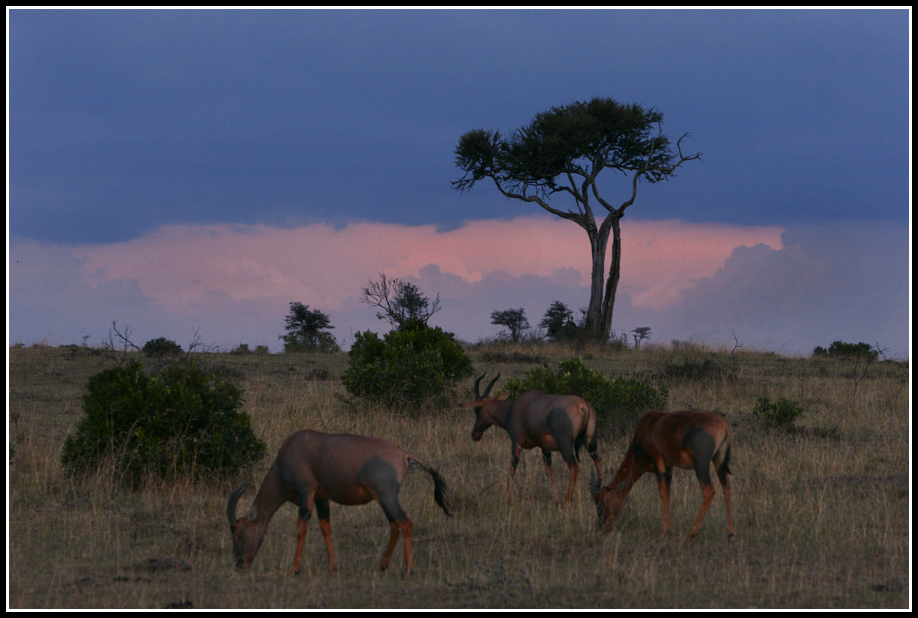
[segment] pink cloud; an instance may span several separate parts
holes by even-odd
[[[138,343],[162,335],[185,344],[197,328],[205,342],[227,348],[240,344],[267,345],[277,352],[289,302],[301,302],[329,314],[335,329],[332,334],[347,348],[358,330],[386,331],[375,310],[359,302],[360,290],[380,271],[415,282],[430,298],[440,294],[443,309],[431,321],[470,342],[496,335],[501,328],[489,323],[493,310],[524,307],[533,328],[553,301],[562,301],[575,311],[587,304],[590,258],[586,236],[575,224],[547,217],[534,216],[505,221],[475,221],[443,233],[434,227],[357,223],[338,229],[321,224],[282,229],[261,226],[170,226],[129,242],[100,246],[63,246],[11,239],[9,251],[9,336],[16,342],[79,343],[84,335],[95,345],[105,338],[113,320],[133,327]],[[908,280],[907,231],[892,224],[855,222],[789,229],[662,221],[623,221],[623,269],[612,327],[620,334],[639,326],[652,326],[652,342],[693,339],[715,344],[739,342],[783,351],[804,352],[838,339],[878,342],[904,357],[908,348]]]
[[[73,247],[72,254],[83,261],[86,279],[96,285],[113,280],[136,280],[142,291],[175,312],[195,305],[210,294],[221,292],[238,301],[274,298],[305,299],[326,310],[340,308],[347,299],[358,297],[361,288],[381,270],[391,277],[419,277],[423,268],[431,264],[470,283],[478,283],[487,275],[500,270],[512,277],[527,275],[550,277],[564,271],[570,285],[585,286],[589,280],[590,257],[586,234],[574,224],[542,217],[523,217],[508,221],[473,221],[457,229],[441,233],[433,226],[408,226],[360,222],[338,230],[323,224],[284,229],[256,226],[168,226],[139,239],[113,245]],[[713,275],[737,246],[763,243],[780,250],[782,228],[692,224],[676,221],[650,222],[630,221],[623,233],[623,289],[628,289],[636,305],[659,309],[677,301],[679,293],[698,279]]]

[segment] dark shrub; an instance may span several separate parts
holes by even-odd
[[[124,366],[104,371],[91,377],[83,401],[83,416],[75,430],[64,442],[62,461],[64,469],[72,473],[91,472],[110,460],[117,474],[129,484],[136,485],[146,479],[170,480],[190,473],[195,480],[217,473],[232,473],[259,460],[264,456],[266,447],[253,433],[248,414],[240,410],[242,391],[214,373],[205,373],[192,362],[175,362],[157,376],[149,375],[137,361],[133,360]]]
[[[161,337],[146,342],[142,349],[143,354],[148,357],[155,358],[161,358],[171,356],[177,356],[183,354],[181,346],[171,340]]]
[[[795,402],[779,397],[774,403],[767,397],[762,396],[758,399],[754,407],[753,412],[754,416],[771,426],[782,427],[789,427],[795,422],[797,418],[801,418],[805,415],[802,407]]]
[[[852,358],[856,358],[876,360],[880,353],[867,343],[860,342],[856,344],[839,341],[834,341],[827,350],[819,345],[813,351],[813,357]]]
[[[375,333],[369,331],[357,333],[349,354],[349,367],[340,377],[349,395],[391,408],[400,409],[429,405],[440,407],[453,405],[455,382],[472,375],[472,363],[454,336],[438,327],[430,328],[419,322],[414,322],[402,329],[390,331],[382,339]]]

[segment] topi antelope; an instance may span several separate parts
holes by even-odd
[[[300,429],[285,440],[255,497],[249,517],[236,518],[236,503],[247,488],[244,483],[229,496],[227,511],[237,569],[249,567],[263,540],[269,521],[277,510],[287,501],[298,505],[297,540],[293,568],[293,574],[299,573],[305,534],[314,506],[318,512],[319,526],[325,540],[330,574],[336,568],[329,519],[329,500],[344,505],[361,505],[376,499],[390,523],[390,538],[380,566],[380,572],[386,569],[399,534],[403,534],[405,551],[405,573],[410,572],[412,564],[412,523],[398,503],[398,492],[410,466],[420,466],[432,476],[434,483],[434,499],[447,515],[451,516],[444,480],[436,471],[394,444],[382,439],[345,434],[329,434]]]
[[[591,476],[591,493],[596,504],[602,530],[607,533],[611,530],[613,520],[618,515],[629,492],[643,474],[653,472],[656,476],[663,510],[663,536],[670,529],[670,492],[673,467],[694,469],[703,493],[702,505],[688,538],[696,535],[715,494],[710,472],[712,461],[723,490],[727,514],[728,539],[734,538],[730,488],[728,476],[732,434],[731,426],[724,418],[714,412],[685,411],[672,413],[650,412],[641,418],[618,472],[606,487],[601,488],[601,480]]]
[[[475,409],[476,418],[471,437],[477,442],[492,424],[508,431],[511,442],[511,467],[507,485],[507,497],[510,497],[511,483],[520,459],[522,449],[539,447],[542,452],[546,473],[556,500],[557,496],[551,464],[551,451],[560,451],[562,457],[569,467],[570,481],[565,502],[570,503],[574,491],[579,470],[579,450],[585,443],[601,479],[601,464],[597,451],[596,412],[588,402],[577,396],[544,394],[537,390],[529,390],[513,401],[507,401],[500,397],[489,397],[490,390],[500,376],[499,373],[487,386],[483,394],[479,393],[479,386],[484,374],[477,378],[474,385],[476,399],[461,406]]]

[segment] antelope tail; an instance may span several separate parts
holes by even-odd
[[[420,467],[430,474],[434,483],[434,497],[435,501],[442,509],[448,517],[452,517],[451,507],[447,493],[447,485],[444,479],[436,470],[411,456],[408,456],[409,466],[414,465]]]

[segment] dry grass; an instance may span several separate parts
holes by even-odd
[[[88,352],[37,347],[10,350],[9,427],[12,453],[9,471],[9,608],[552,608],[905,608],[910,606],[909,366],[895,363],[875,363],[855,390],[851,367],[840,361],[783,358],[774,354],[686,347],[675,351],[649,347],[641,352],[537,347],[472,352],[478,370],[517,376],[533,365],[577,354],[610,377],[636,377],[669,386],[671,409],[713,409],[726,415],[737,431],[733,462],[736,541],[727,543],[723,502],[718,495],[696,540],[683,541],[701,503],[697,482],[687,470],[674,475],[673,536],[660,539],[661,513],[655,482],[640,481],[610,535],[599,535],[583,472],[571,509],[562,510],[553,503],[538,453],[527,452],[514,482],[515,501],[503,502],[510,447],[505,433],[492,429],[479,444],[470,441],[471,413],[457,409],[412,416],[348,407],[337,396],[347,357],[290,355],[251,356],[212,355],[207,361],[226,366],[246,391],[246,407],[271,453],[247,479],[258,483],[284,437],[300,427],[387,437],[439,469],[449,483],[456,515],[447,519],[435,504],[428,475],[412,474],[400,497],[414,524],[416,573],[403,577],[401,542],[388,573],[375,572],[387,538],[387,524],[378,506],[332,507],[331,518],[339,571],[327,576],[325,550],[314,518],[307,536],[306,569],[300,577],[290,575],[295,540],[295,507],[283,507],[276,516],[250,572],[233,571],[224,501],[239,478],[197,486],[181,484],[132,492],[117,487],[103,474],[75,485],[65,481],[58,463],[63,440],[76,424],[87,378],[108,365],[106,359]],[[765,396],[797,400],[807,413],[791,430],[766,429],[750,414],[756,397]],[[626,445],[600,444],[604,470],[613,473]],[[556,456],[556,478],[563,489],[568,473]]]

